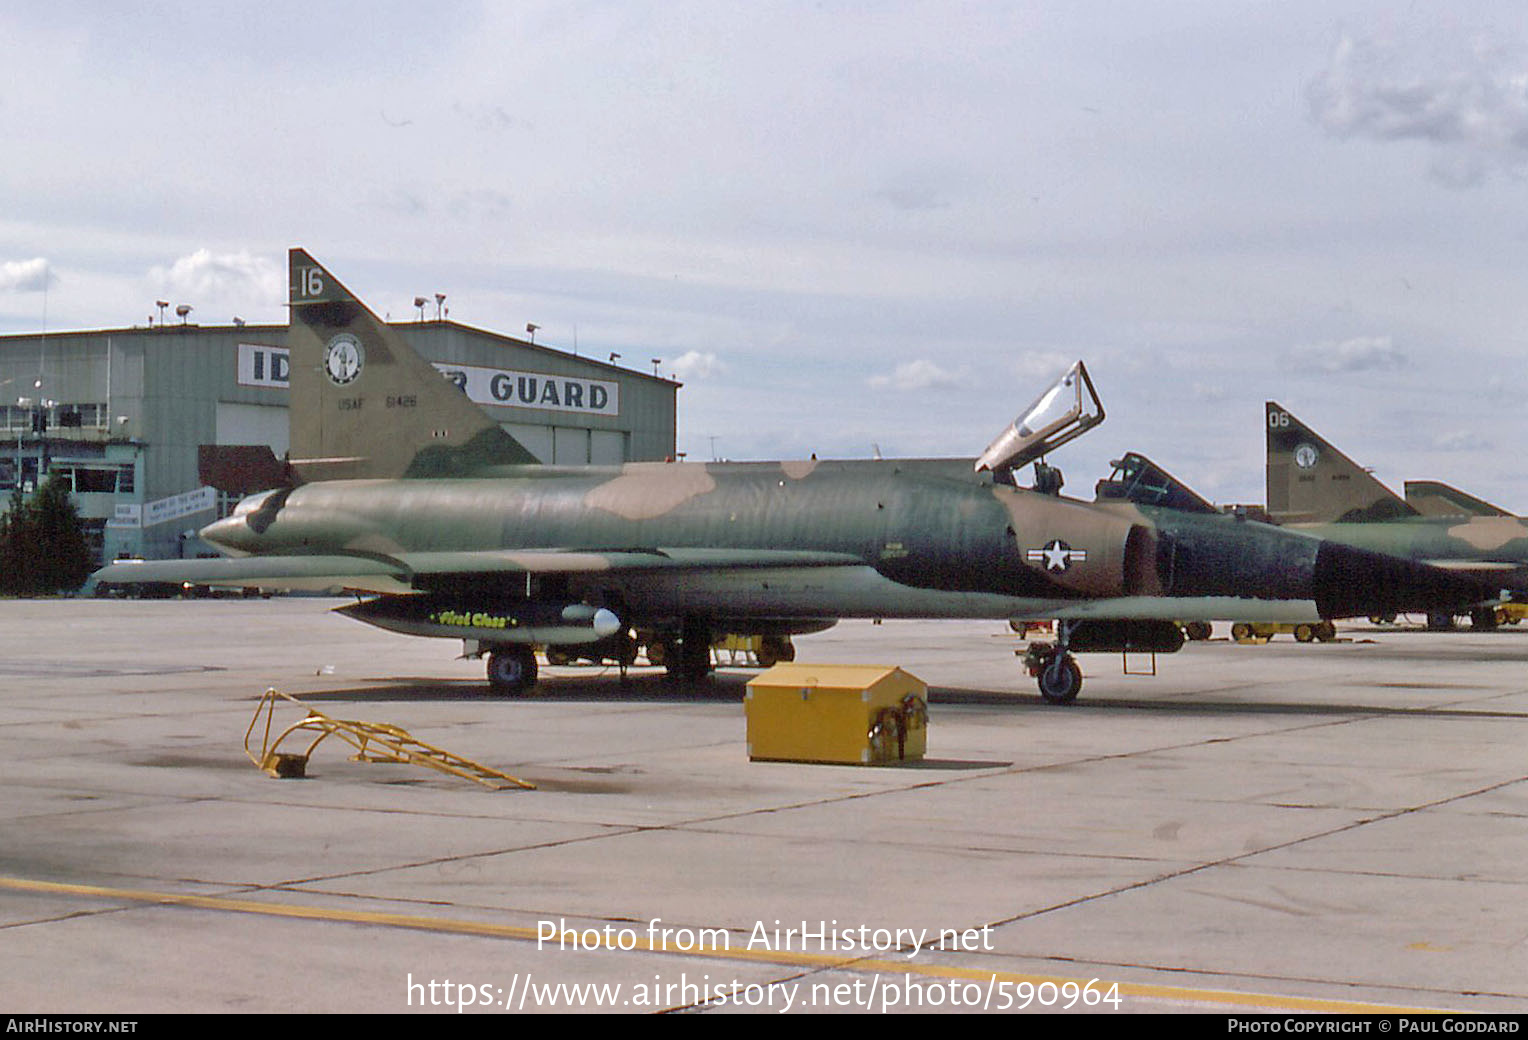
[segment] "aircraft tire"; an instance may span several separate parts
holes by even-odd
[[[528,647],[507,647],[489,652],[487,663],[487,674],[490,687],[497,694],[511,696],[523,695],[536,684],[538,667],[534,651]]]
[[[1454,620],[1452,614],[1442,611],[1436,611],[1427,613],[1426,628],[1430,631],[1452,631],[1454,627]]]
[[[702,620],[690,618],[685,620],[681,630],[677,657],[669,663],[670,674],[684,681],[700,681],[706,679],[712,670],[711,633]]]
[[[788,658],[787,653],[788,642],[784,637],[774,636],[766,636],[761,639],[756,656],[760,666],[768,668],[776,664],[793,658],[793,654]]]
[[[1471,610],[1471,624],[1472,628],[1484,631],[1493,630],[1498,627],[1497,615],[1494,608],[1488,607]]]
[[[693,648],[681,643],[678,659],[669,665],[671,674],[683,681],[701,681],[708,677],[712,669],[709,644],[696,644]]]
[[[1079,666],[1070,654],[1056,654],[1051,657],[1040,670],[1037,680],[1041,696],[1048,704],[1067,704],[1076,700],[1082,685],[1082,677]]]

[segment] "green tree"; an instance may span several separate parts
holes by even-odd
[[[25,502],[19,490],[12,495],[9,511],[0,523],[0,592],[17,595],[41,595],[78,589],[92,571],[92,557],[85,538],[83,525],[66,486],[55,478],[50,478],[30,502]]]
[[[18,594],[28,567],[26,560],[29,554],[24,543],[30,526],[25,520],[29,510],[19,486],[12,493],[7,511],[0,519],[0,594]]]

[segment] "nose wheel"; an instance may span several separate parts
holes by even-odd
[[[1055,646],[1045,643],[1031,643],[1023,657],[1028,673],[1036,679],[1042,699],[1051,704],[1068,704],[1076,699],[1082,687],[1082,673],[1069,649],[1070,639],[1076,622],[1060,620],[1057,624],[1057,642]]]
[[[1071,654],[1060,650],[1054,650],[1043,661],[1036,676],[1040,694],[1046,702],[1054,704],[1067,704],[1075,700],[1082,688],[1082,676],[1080,668]]]

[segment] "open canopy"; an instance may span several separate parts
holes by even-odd
[[[1077,437],[1103,421],[1104,411],[1083,363],[1079,360],[1058,380],[1047,389],[1005,430],[991,443],[976,461],[975,471],[989,470],[996,472],[1016,469]]]

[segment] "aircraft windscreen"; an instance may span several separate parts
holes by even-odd
[[[1102,422],[1104,411],[1082,361],[1077,361],[1060,379],[1041,394],[1013,423],[989,445],[976,462],[976,470],[998,471],[1015,469],[1066,443]]]
[[[263,506],[266,502],[278,489],[273,489],[249,495],[241,499],[236,505],[232,515],[236,517],[245,517],[255,512]]]
[[[1111,463],[1113,470],[1109,478],[1098,482],[1095,495],[1098,500],[1126,500],[1140,505],[1172,509],[1185,512],[1218,513],[1217,509],[1143,455],[1132,452]]]

